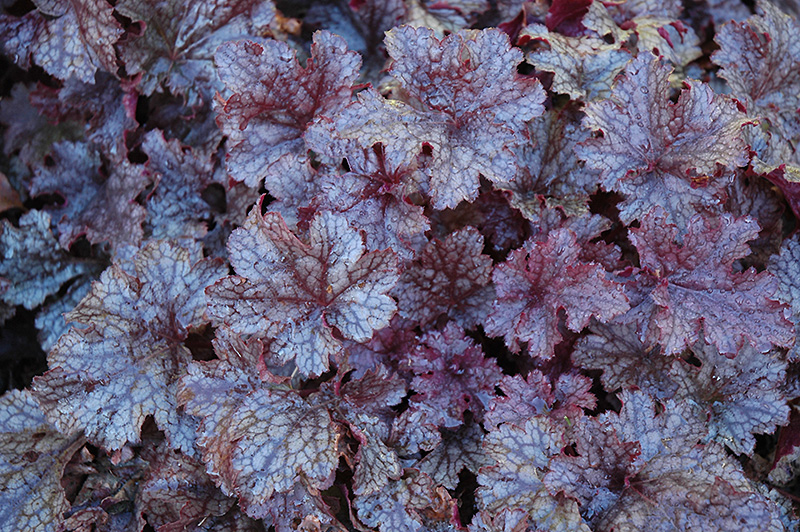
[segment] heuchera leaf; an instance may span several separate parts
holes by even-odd
[[[471,339],[465,336],[464,329],[451,321],[442,331],[433,330],[424,335],[416,349],[410,353],[405,365],[411,369],[416,376],[409,385],[417,393],[410,399],[410,409],[428,412],[428,422],[450,428],[457,427],[463,423],[464,412],[470,410],[479,422],[484,410],[488,405],[490,397],[494,395],[494,388],[501,378],[501,371],[493,359],[485,357],[480,347]]]
[[[549,204],[555,203],[571,214],[579,210],[584,211],[588,210],[589,195],[595,192],[598,187],[598,172],[585,167],[584,163],[576,157],[574,152],[576,144],[589,138],[590,134],[586,129],[580,127],[573,114],[565,110],[557,112],[552,110],[547,112],[539,119],[529,122],[527,129],[530,140],[516,150],[519,168],[517,176],[512,182],[498,184],[497,188],[510,191],[509,203],[520,211],[528,220],[540,223],[541,198],[546,196]]]
[[[482,468],[478,476],[480,508],[495,513],[505,510],[523,509],[527,511],[536,529],[551,530],[557,532],[589,532],[589,528],[583,523],[574,500],[558,499],[549,493],[543,481],[550,459],[559,453],[563,444],[561,431],[545,417],[538,416],[528,419],[521,427],[506,422],[486,435],[484,443],[485,452],[497,464]]]
[[[548,31],[546,27],[540,24],[530,24],[520,33],[520,37],[544,41],[549,44],[550,50],[538,49],[527,54],[526,59],[538,69],[554,73],[552,90],[586,102],[601,98],[608,97],[615,77],[631,58],[630,53],[596,38],[588,36],[571,37]]]
[[[461,31],[439,41],[430,29],[405,26],[388,31],[385,43],[393,62],[390,73],[405,89],[411,102],[419,105],[421,119],[431,129],[420,141],[428,143],[433,149],[433,160],[430,169],[432,198],[435,208],[454,207],[462,199],[474,200],[478,187],[478,173],[494,182],[512,181],[517,170],[513,154],[509,149],[523,140],[524,123],[542,113],[543,92],[537,80],[521,78],[515,69],[522,59],[521,52],[509,46],[508,38],[498,30]]]
[[[402,479],[390,483],[388,487],[379,492],[365,496],[356,497],[353,504],[360,521],[368,526],[375,527],[382,532],[392,532],[400,530],[415,532],[426,530],[424,513],[432,513],[441,517],[448,517],[453,513],[455,503],[444,488],[436,488],[432,480],[425,474],[410,468]]]
[[[328,32],[315,32],[309,61],[305,68],[299,64],[292,49],[283,42],[272,40],[260,44],[248,41],[229,42],[219,47],[215,57],[219,75],[225,85],[233,94],[218,109],[218,123],[228,138],[227,163],[231,178],[258,187],[267,175],[271,166],[282,157],[304,152],[302,136],[309,123],[318,116],[331,113],[350,100],[351,87],[358,74],[361,62],[358,53],[348,51],[343,39]]]
[[[506,262],[496,267],[492,276],[498,295],[484,324],[487,334],[504,337],[506,343],[513,351],[519,351],[521,342],[527,342],[529,354],[547,359],[552,357],[555,344],[562,338],[558,329],[558,314],[561,309],[566,312],[568,329],[578,332],[587,325],[592,316],[604,322],[628,310],[628,298],[623,294],[621,286],[608,279],[602,267],[595,263],[586,263],[579,260],[580,247],[573,232],[564,228],[550,232],[545,243],[529,239],[521,249],[512,252]]]
[[[64,198],[65,204],[54,212],[59,232],[58,238],[62,247],[67,248],[80,236],[85,234],[87,239],[93,243],[109,242],[114,246],[125,244],[138,244],[143,237],[142,223],[146,215],[145,209],[134,200],[149,182],[139,166],[129,162],[125,156],[119,156],[105,168],[101,167],[101,159],[98,153],[84,143],[61,142],[54,145],[51,156],[55,165],[51,167],[41,166],[32,180],[30,192],[32,196],[43,194],[58,194]]]
[[[264,518],[274,511],[273,504],[286,503],[284,498],[273,499],[274,494],[291,492],[302,477],[311,487],[326,488],[331,484],[339,453],[337,446],[339,434],[325,406],[312,406],[293,390],[261,385],[244,370],[236,367],[223,359],[201,364],[196,363],[189,366],[187,375],[181,380],[179,399],[189,413],[202,419],[198,441],[209,472],[225,494],[237,496],[244,511],[253,518]]]
[[[550,381],[540,370],[532,370],[524,380],[520,375],[505,376],[497,386],[504,395],[494,397],[484,419],[486,427],[496,427],[503,423],[512,423],[518,426],[523,426],[527,419],[537,416],[548,416],[552,422],[561,424],[568,428],[576,420],[584,415],[584,409],[594,409],[596,405],[596,397],[591,393],[592,381],[588,377],[572,373],[565,373],[559,376],[553,386]]]
[[[43,303],[47,297],[58,292],[62,285],[71,279],[92,271],[95,266],[89,261],[83,261],[70,256],[61,248],[50,230],[50,217],[46,212],[33,210],[22,216],[19,221],[19,228],[15,227],[6,220],[0,221],[0,255],[3,259],[0,263],[0,299],[11,305],[22,305],[28,309],[33,309]]]
[[[152,238],[201,238],[207,233],[207,224],[202,220],[211,218],[213,212],[210,206],[202,197],[202,193],[214,180],[214,162],[209,154],[182,146],[178,140],[166,140],[162,132],[154,130],[147,133],[142,144],[142,149],[149,156],[146,171],[155,183],[155,188],[148,197],[147,203],[148,215],[147,223]]]
[[[60,530],[64,512],[71,508],[60,483],[66,465],[76,450],[84,444],[84,437],[72,430],[60,432],[47,422],[31,392],[14,390],[0,397],[0,487],[0,529],[4,531],[22,530],[53,531]]]
[[[507,36],[498,30],[462,31],[438,40],[431,29],[402,26],[387,32],[386,45],[393,62],[390,72],[402,87],[402,93],[407,102],[384,99],[372,89],[360,93],[358,100],[331,118],[331,127],[341,139],[357,139],[364,147],[379,142],[384,145],[387,158],[394,165],[415,163],[424,145],[431,148],[431,158],[426,168],[430,184],[427,191],[431,195],[434,208],[453,208],[462,200],[472,200],[478,195],[479,174],[494,182],[507,182],[513,179],[517,170],[513,147],[523,142],[525,122],[542,114],[544,94],[538,81],[518,76],[516,67],[522,60],[522,52],[510,46]]]
[[[64,80],[73,77],[91,84],[98,69],[113,73],[117,70],[114,46],[123,31],[113,15],[113,7],[105,0],[39,0],[35,3],[38,9],[19,18],[0,13],[0,39],[6,52],[23,68],[28,68],[32,61],[57,78]]]
[[[771,258],[767,270],[774,275],[778,282],[778,289],[776,293],[776,299],[788,305],[791,309],[790,319],[794,325],[796,332],[800,332],[799,326],[800,322],[800,243],[795,239],[788,239],[782,247],[779,254]],[[800,355],[800,346],[796,338],[788,354],[791,360],[796,360]]]
[[[485,454],[482,446],[484,433],[479,424],[472,423],[463,426],[453,431],[444,430],[442,441],[434,450],[419,461],[414,466],[424,473],[428,474],[437,485],[441,485],[449,489],[456,489],[461,471],[466,469],[476,474],[482,466],[487,466],[493,463]]]
[[[363,414],[351,415],[350,428],[359,443],[359,447],[354,457],[356,463],[353,479],[353,494],[362,495],[375,493],[384,489],[390,481],[399,479],[403,473],[397,453],[386,445],[382,432],[388,433],[377,419]]]
[[[349,48],[362,56],[364,63],[360,78],[366,82],[371,80],[376,86],[383,76],[382,70],[386,61],[386,55],[383,43],[385,32],[402,23],[408,9],[405,0],[352,0],[345,3],[315,3],[310,6],[304,18],[304,23],[314,28],[318,27],[323,28],[344,38]]]
[[[689,530],[736,530],[741,526],[778,532],[782,529],[778,508],[770,501],[754,491],[737,463],[731,461],[722,447],[716,444],[698,445],[706,430],[705,425],[691,414],[692,407],[687,403],[677,403],[670,400],[659,406],[645,394],[623,392],[620,396],[623,406],[619,414],[612,413],[600,415],[600,421],[606,424],[605,430],[615,430],[620,442],[638,442],[641,452],[624,474],[628,479],[621,485],[616,483],[616,489],[620,491],[618,498],[609,497],[610,507],[596,509],[601,512],[591,520],[595,529],[631,532],[647,527],[660,531]],[[584,475],[584,482],[593,485],[592,475]],[[610,474],[603,463],[598,462],[596,467]]]
[[[50,371],[34,380],[34,390],[47,416],[62,430],[78,427],[83,428],[90,439],[108,449],[119,449],[127,442],[139,442],[139,428],[147,415],[152,415],[173,446],[191,454],[193,426],[177,411],[176,384],[191,356],[183,342],[191,328],[205,324],[205,302],[203,290],[226,273],[221,261],[204,259],[198,244],[186,250],[169,241],[152,241],[134,256],[129,273],[116,263],[104,272],[89,294],[66,318],[83,326],[72,329],[55,344],[48,357]]]
[[[615,87],[610,99],[587,104],[583,126],[603,132],[602,137],[587,140],[577,147],[576,153],[588,166],[601,172],[601,183],[604,188],[622,193],[627,197],[620,207],[620,219],[627,224],[639,218],[656,204],[668,213],[668,221],[677,225],[683,233],[690,217],[701,210],[719,210],[719,203],[725,199],[724,180],[714,175],[717,165],[730,167],[743,166],[747,161],[747,152],[740,131],[747,118],[736,107],[734,103],[714,94],[708,85],[687,81],[676,103],[669,102],[669,76],[671,69],[649,53],[642,53],[627,66],[624,76]]]
[[[31,102],[32,95],[34,90],[24,84],[20,83],[14,85],[9,96],[5,97],[0,102],[0,122],[6,126],[3,135],[3,152],[13,160],[18,159],[17,164],[23,165],[29,168],[37,168],[42,165],[45,155],[50,152],[55,142],[66,140],[82,140],[84,129],[81,124],[68,120],[55,125],[47,117],[42,115],[40,110],[34,107]],[[8,172],[7,176],[13,184],[14,173]]]
[[[702,365],[699,369],[687,364],[681,379],[682,388],[677,396],[693,402],[699,410],[698,415],[703,419],[707,418],[711,437],[738,454],[752,454],[756,442],[753,433],[773,433],[777,426],[786,424],[789,419],[789,408],[782,388],[786,375],[786,363],[773,353],[762,354],[749,346],[744,346],[732,359],[721,355],[713,347],[701,342],[692,348],[692,352]]]
[[[129,75],[137,75],[142,78],[137,88],[145,95],[168,90],[174,94],[184,96],[189,105],[195,105],[213,95],[214,90],[221,88],[214,71],[213,55],[218,46],[227,41],[262,35],[275,17],[274,6],[271,0],[224,0],[176,2],[169,0],[122,0],[116,4],[116,11],[134,21],[144,22],[144,33],[137,39],[132,38],[124,40],[120,45],[120,53]]]
[[[742,22],[730,22],[721,27],[713,38],[720,47],[712,56],[712,61],[721,67],[720,76],[726,80],[733,95],[747,103],[750,116],[765,116],[778,131],[797,141],[800,131],[796,111],[800,105],[798,94],[800,87],[800,72],[797,67],[800,60],[800,44],[792,37],[798,30],[797,20],[785,14],[771,2],[759,1],[757,14]]]
[[[166,532],[184,530],[195,527],[204,519],[214,519],[227,513],[234,506],[235,501],[221,493],[206,473],[203,463],[161,445],[144,456],[149,462],[147,473],[140,482],[136,501],[147,516],[148,523],[159,531]]]
[[[111,532],[117,530],[141,530],[146,523],[140,506],[136,504],[138,482],[146,475],[148,463],[132,447],[126,447],[117,452],[110,454],[99,452],[93,458],[88,449],[83,451],[69,464],[67,472],[74,478],[67,478],[72,483],[77,483],[79,490],[74,496],[73,505],[63,523],[63,529],[78,532]],[[142,443],[146,450],[151,452],[154,441],[150,440]]]
[[[613,322],[608,324],[593,323],[589,327],[590,334],[579,339],[571,355],[572,360],[575,364],[584,368],[602,370],[601,380],[607,390],[612,392],[618,389],[638,388],[646,391],[654,397],[659,399],[672,397],[678,392],[678,384],[674,382],[670,376],[670,371],[678,357],[664,355],[658,347],[645,345],[638,336],[636,325]]]
[[[390,247],[403,259],[411,259],[415,253],[426,241],[423,233],[430,227],[422,207],[413,203],[407,197],[415,192],[424,178],[416,165],[400,164],[389,158],[381,144],[363,146],[357,141],[339,138],[331,120],[322,118],[311,125],[304,136],[307,147],[320,158],[329,157],[337,167],[346,158],[349,171],[340,176],[338,172],[318,176],[315,183],[318,192],[316,196],[307,200],[307,209],[331,210],[343,213],[353,226],[365,229],[367,249],[374,250]],[[286,182],[285,178],[271,175],[266,184],[273,196],[274,181]],[[281,198],[288,187],[280,186]],[[302,184],[292,188],[303,188]]]
[[[280,215],[271,212],[263,216],[254,208],[244,226],[231,235],[228,245],[231,263],[238,275],[225,278],[207,291],[209,298],[209,311],[216,321],[229,324],[235,332],[275,338],[271,351],[278,361],[285,362],[293,359],[299,371],[305,375],[319,375],[328,369],[328,359],[341,351],[341,342],[333,334],[334,327],[346,338],[358,341],[368,340],[375,330],[387,326],[396,309],[396,304],[387,294],[397,281],[396,256],[389,250],[365,253],[362,234],[350,227],[343,216],[331,213],[321,213],[310,224],[308,245],[290,232]]]
[[[386,366],[379,365],[356,378],[351,374],[352,379],[343,384],[338,381],[324,384],[321,388],[322,393],[317,395],[316,403],[334,405],[335,418],[345,420],[359,444],[358,449],[353,458],[355,465],[353,481],[353,494],[360,495],[377,492],[385,487],[390,479],[397,480],[402,476],[402,469],[397,453],[386,444],[390,440],[391,420],[396,416],[391,407],[400,403],[406,394],[406,382],[398,376],[390,373]]]
[[[620,443],[614,430],[602,430],[600,423],[594,418],[588,418],[581,421],[571,433],[570,437],[575,443],[575,455],[560,454],[552,459],[549,465],[549,471],[544,478],[544,482],[552,493],[563,491],[581,505],[581,514],[589,521],[616,503],[619,493],[635,473],[633,463],[639,452],[639,445],[635,442]]]
[[[664,2],[654,2],[650,0],[636,0],[613,4],[605,4],[601,2],[593,2],[581,22],[587,28],[597,33],[599,37],[606,38],[610,35],[618,45],[623,45],[640,53],[650,52],[670,62],[680,70],[686,65],[703,55],[700,45],[700,40],[692,27],[685,26],[679,18],[683,9],[682,3],[671,0]]]
[[[126,83],[122,83],[113,75],[103,72],[97,72],[90,84],[72,77],[68,78],[59,90],[40,84],[30,94],[31,103],[54,125],[72,121],[83,128],[86,140],[99,146],[113,154],[118,149],[122,149],[121,141],[126,132],[134,130],[137,125],[135,118],[136,95]]]
[[[431,326],[443,315],[465,328],[470,328],[483,321],[486,308],[495,295],[491,284],[492,258],[482,254],[485,240],[475,228],[467,227],[449,234],[444,240],[434,239],[420,252],[416,260],[407,264],[395,290],[400,315],[417,323],[424,328]]]
[[[734,261],[750,253],[746,242],[758,236],[758,224],[750,218],[734,218],[728,214],[712,217],[695,216],[689,221],[682,245],[677,243],[678,229],[669,223],[667,213],[657,208],[641,219],[641,228],[630,229],[630,238],[638,250],[642,269],[635,282],[640,284],[641,294],[623,321],[637,323],[641,340],[650,345],[660,343],[667,354],[677,354],[702,337],[725,354],[735,353],[747,343],[764,353],[774,345],[789,347],[795,339],[792,324],[783,317],[783,305],[776,300],[777,280],[768,272],[756,273],[753,268],[740,273],[734,272]]]

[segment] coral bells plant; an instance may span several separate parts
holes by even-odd
[[[760,1],[448,0],[129,0],[9,1],[0,8],[0,360],[0,531],[588,532],[799,531],[800,471],[800,69],[799,22],[782,7]]]

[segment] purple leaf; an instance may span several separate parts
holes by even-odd
[[[486,308],[493,298],[493,289],[489,285],[492,267],[492,258],[482,254],[484,245],[482,235],[474,228],[468,227],[448,235],[443,241],[436,239],[430,242],[413,262],[408,263],[394,291],[397,297],[400,315],[410,319],[426,328],[434,324],[439,317],[446,316],[465,328],[470,328],[483,321]]]
[[[678,357],[661,354],[661,350],[655,346],[647,346],[639,339],[635,324],[622,324],[613,322],[608,324],[593,323],[589,328],[590,334],[578,340],[572,353],[572,361],[583,368],[602,370],[601,380],[608,391],[613,391],[621,388],[625,389],[638,388],[659,399],[674,397],[678,390],[678,384],[673,381],[670,372]]]
[[[0,515],[3,530],[57,530],[62,523],[63,515],[71,506],[60,483],[65,467],[73,455],[85,442],[84,438],[74,430],[60,432],[47,422],[32,394],[27,391],[13,390],[0,397],[0,470],[0,481],[3,495],[0,504]]]
[[[252,210],[245,226],[231,234],[228,245],[231,262],[238,275],[227,277],[208,290],[209,312],[218,322],[227,323],[235,332],[275,337],[271,351],[277,361],[282,363],[294,359],[299,371],[305,375],[320,375],[328,369],[328,359],[341,351],[341,342],[333,334],[334,328],[346,338],[358,341],[368,340],[375,330],[387,326],[397,306],[387,294],[397,281],[396,258],[390,250],[366,253],[362,235],[351,227],[341,215],[322,213],[311,222],[308,245],[290,232],[280,215],[275,213],[259,214],[260,207]]]
[[[493,359],[485,357],[480,347],[471,339],[465,336],[464,331],[461,327],[451,322],[441,331],[431,331],[423,336],[419,346],[409,354],[409,358],[405,363],[416,376],[412,381],[410,386],[417,394],[411,397],[410,408],[414,410],[418,409],[428,413],[428,422],[449,428],[454,428],[462,424],[465,410],[470,410],[478,421],[494,393],[494,387],[500,381],[502,373]]]
[[[120,46],[120,55],[125,63],[127,74],[141,76],[138,88],[145,95],[167,91],[185,98],[189,105],[196,105],[213,96],[214,91],[221,88],[215,74],[212,58],[216,49],[224,42],[259,35],[267,29],[275,17],[273,1],[237,0],[231,1],[215,0],[208,2],[174,2],[170,0],[122,0],[115,5],[118,12],[136,22],[141,21],[145,27],[139,39],[130,38],[123,41]]]
[[[783,305],[776,301],[777,281],[767,272],[756,273],[752,268],[740,273],[734,272],[734,261],[750,253],[746,242],[758,236],[758,225],[750,218],[736,219],[727,214],[715,217],[694,216],[688,223],[682,245],[677,243],[678,229],[669,223],[667,213],[656,208],[642,219],[641,227],[630,229],[630,237],[639,252],[642,269],[635,283],[639,284],[640,296],[623,321],[637,323],[640,336],[647,345],[661,344],[667,354],[676,354],[703,338],[724,353],[733,354],[747,343],[763,353],[774,345],[791,346],[794,339],[793,325],[783,317]]]
[[[232,94],[220,107],[218,121],[228,138],[228,170],[232,178],[257,187],[269,173],[270,167],[283,157],[304,152],[302,136],[309,123],[318,116],[331,113],[349,101],[352,85],[358,74],[361,62],[359,54],[348,51],[344,39],[325,31],[315,33],[309,61],[305,69],[298,63],[293,50],[283,42],[272,40],[260,44],[249,41],[230,42],[219,47],[215,55],[220,77]]]
[[[92,262],[79,260],[71,256],[62,249],[50,230],[50,217],[46,212],[32,210],[22,216],[19,221],[19,228],[15,227],[6,220],[0,221],[0,256],[4,259],[0,264],[0,299],[11,305],[21,305],[28,309],[32,309],[43,303],[47,297],[57,293],[63,284],[72,279],[83,274],[92,272],[96,267]]]
[[[161,131],[153,130],[146,134],[142,144],[142,149],[148,156],[146,171],[155,183],[155,189],[149,194],[147,203],[148,215],[147,221],[152,238],[202,238],[207,232],[207,225],[202,219],[211,217],[213,213],[208,203],[204,201],[202,194],[206,187],[214,182],[214,162],[210,155],[201,151],[198,153],[174,140],[167,141]]]
[[[20,66],[27,69],[32,62],[42,67],[45,71],[62,80],[74,77],[86,83],[93,83],[95,74],[98,69],[115,74],[117,69],[114,45],[123,32],[113,15],[113,8],[104,0],[37,0],[36,4],[38,9],[19,18],[0,13],[0,42],[4,42],[5,52],[13,57]]]
[[[30,192],[32,196],[44,194],[58,194],[66,200],[63,206],[55,210],[61,247],[68,248],[80,236],[85,234],[87,239],[94,244],[109,241],[114,247],[124,244],[138,244],[144,235],[141,225],[146,215],[145,209],[134,200],[147,185],[148,181],[140,167],[129,162],[126,157],[117,157],[108,168],[102,167],[100,155],[84,143],[61,142],[54,145],[51,156],[55,165],[40,167],[32,181]]]
[[[685,397],[697,405],[701,419],[707,419],[712,437],[738,454],[752,454],[756,443],[753,433],[773,433],[777,426],[788,424],[790,411],[782,387],[786,377],[786,363],[775,353],[763,354],[748,346],[741,349],[733,359],[723,356],[712,347],[705,344],[698,344],[691,350],[701,363],[699,371],[693,365],[686,368],[679,397]]]
[[[213,361],[206,363],[189,365],[188,374],[181,380],[179,398],[188,413],[201,418],[198,442],[209,473],[225,494],[238,496],[244,511],[253,518],[265,518],[275,504],[281,504],[282,498],[272,500],[274,495],[292,491],[301,478],[306,479],[312,487],[325,488],[331,485],[339,454],[337,447],[339,433],[325,407],[311,405],[292,390],[260,385],[245,372],[223,361]]]
[[[443,488],[437,489],[431,479],[426,474],[410,469],[402,479],[391,482],[384,490],[370,495],[356,497],[353,504],[360,521],[368,526],[376,528],[382,532],[391,532],[399,530],[414,532],[425,530],[426,514],[441,518],[447,518],[452,513],[454,502]]]
[[[800,45],[792,37],[798,30],[798,20],[785,14],[771,2],[759,1],[757,13],[743,22],[730,22],[719,28],[714,39],[720,48],[712,55],[712,62],[721,67],[720,76],[726,80],[733,95],[746,103],[750,116],[765,116],[773,128],[790,138],[797,139],[799,124],[795,113],[800,105],[798,94],[800,87],[800,75],[797,68],[800,57]]]
[[[437,485],[441,485],[449,489],[455,489],[459,481],[459,475],[464,468],[476,474],[482,466],[493,464],[486,456],[482,446],[484,434],[479,424],[473,423],[461,427],[454,431],[445,431],[441,444],[418,462],[414,466],[424,473],[428,474]]]
[[[503,335],[506,343],[512,350],[519,351],[521,342],[527,342],[529,354],[547,359],[553,356],[553,347],[562,339],[558,327],[558,312],[564,310],[567,316],[566,324],[569,329],[577,332],[587,325],[592,316],[605,322],[629,309],[628,299],[622,292],[621,286],[608,279],[602,267],[595,263],[586,263],[579,260],[580,247],[572,230],[560,229],[550,233],[546,242],[527,241],[522,249],[513,251],[506,262],[496,267],[492,276],[498,295],[484,324],[489,335]]]
[[[47,416],[64,430],[74,427],[82,427],[90,439],[109,449],[119,449],[127,442],[138,443],[140,428],[146,416],[153,415],[159,427],[166,432],[172,446],[192,454],[193,423],[177,410],[176,384],[191,356],[183,342],[190,329],[206,323],[203,290],[223,275],[225,270],[220,261],[203,259],[200,247],[184,249],[169,241],[152,241],[136,254],[127,273],[118,262],[106,270],[90,292],[65,319],[82,325],[72,329],[57,342],[48,356],[50,371],[35,380],[34,390]]]
[[[668,222],[676,224],[683,233],[689,219],[700,210],[717,210],[724,199],[724,180],[714,175],[717,165],[730,167],[743,166],[747,160],[747,150],[741,136],[741,128],[746,122],[746,117],[738,111],[734,103],[714,94],[709,86],[685,81],[686,88],[674,104],[669,101],[669,77],[671,69],[648,53],[642,53],[627,66],[624,76],[615,87],[610,99],[587,104],[584,126],[603,133],[602,137],[590,139],[578,146],[577,154],[591,168],[601,171],[601,183],[604,188],[622,193],[627,197],[621,205],[620,218],[625,224],[639,218],[655,205],[662,207],[668,214]]]
[[[484,442],[485,453],[497,464],[482,468],[478,476],[480,509],[496,512],[519,509],[527,510],[535,527],[561,532],[573,531],[588,532],[589,528],[583,523],[575,501],[557,498],[549,493],[543,481],[551,458],[559,453],[563,444],[560,430],[545,417],[532,417],[521,426],[506,423],[486,435]]]

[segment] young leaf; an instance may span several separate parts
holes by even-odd
[[[504,337],[507,346],[519,352],[521,342],[527,342],[529,354],[547,359],[553,356],[553,348],[562,338],[558,329],[558,313],[564,309],[567,317],[566,324],[569,329],[577,332],[587,325],[592,316],[605,322],[629,309],[628,298],[623,294],[621,286],[608,279],[602,267],[595,263],[584,263],[579,258],[580,247],[572,230],[560,229],[550,232],[545,243],[529,239],[522,248],[511,253],[506,262],[496,267],[493,275],[497,296],[491,312],[484,322],[487,334]]]
[[[743,166],[747,160],[746,147],[741,137],[741,128],[746,122],[746,117],[738,111],[734,103],[714,94],[708,85],[687,81],[676,103],[669,102],[669,77],[671,69],[649,53],[642,53],[627,66],[624,76],[614,88],[610,99],[587,104],[584,126],[603,133],[602,137],[590,139],[577,146],[577,154],[588,166],[601,172],[601,183],[604,188],[622,193],[627,197],[620,207],[620,219],[627,224],[639,218],[656,204],[668,212],[668,221],[677,225],[682,233],[692,215],[701,210],[718,209],[725,196],[723,180],[713,175],[717,165],[730,167]]]
[[[279,362],[294,360],[300,372],[306,375],[320,375],[328,369],[328,360],[339,352],[342,343],[333,334],[334,327],[346,338],[358,341],[368,340],[374,331],[388,325],[397,305],[387,294],[397,281],[396,258],[390,250],[365,253],[362,235],[349,226],[345,218],[334,213],[320,213],[311,223],[308,243],[303,242],[291,233],[280,215],[271,212],[263,216],[254,208],[244,226],[233,233],[229,241],[230,260],[238,275],[228,277],[208,289],[209,312],[219,323],[226,323],[236,332],[276,338],[271,351]]]
[[[734,261],[750,253],[746,242],[758,236],[758,226],[751,218],[736,219],[727,214],[715,217],[694,216],[688,223],[682,245],[677,243],[678,228],[669,223],[667,214],[663,210],[655,209],[642,218],[641,227],[630,229],[630,237],[639,252],[642,269],[637,281],[641,292],[631,310],[622,321],[637,323],[641,340],[650,345],[661,344],[667,354],[678,354],[702,337],[723,353],[733,354],[747,343],[764,353],[774,345],[790,347],[795,337],[792,325],[783,316],[783,305],[776,301],[777,281],[769,272],[756,273],[752,268],[740,273],[734,272]]]
[[[584,409],[594,409],[596,405],[596,398],[591,392],[592,380],[584,376],[572,373],[565,373],[559,376],[554,385],[539,370],[533,370],[524,380],[520,375],[504,376],[498,387],[504,395],[494,397],[484,419],[486,427],[496,427],[503,423],[512,423],[520,427],[530,418],[536,416],[548,416],[552,422],[563,425],[566,429],[584,415]]]
[[[467,227],[447,236],[443,241],[434,239],[422,250],[416,260],[407,264],[395,290],[400,315],[428,328],[444,315],[465,328],[471,328],[483,321],[486,308],[494,296],[494,290],[489,286],[492,267],[492,258],[482,254],[484,245],[482,236],[475,228]]]
[[[120,52],[128,74],[141,76],[138,88],[145,96],[156,92],[169,91],[176,95],[184,96],[188,104],[193,106],[209,99],[220,86],[215,75],[212,57],[218,46],[227,41],[261,35],[274,19],[274,6],[271,0],[246,0],[199,2],[174,2],[170,0],[122,0],[115,5],[118,12],[134,21],[144,22],[144,33],[137,39],[125,39],[120,46]]]
[[[233,94],[220,107],[218,121],[228,138],[228,170],[232,178],[252,186],[259,186],[267,175],[271,166],[284,156],[303,153],[302,135],[309,123],[318,116],[332,113],[349,101],[352,85],[358,74],[361,62],[357,53],[348,51],[343,39],[328,32],[315,32],[309,61],[305,69],[298,63],[294,52],[283,42],[272,40],[260,44],[248,41],[229,42],[219,47],[215,57],[219,75],[223,82]]]
[[[478,345],[464,334],[464,330],[456,324],[451,322],[441,331],[432,330],[423,336],[419,346],[411,352],[409,358],[405,363],[416,376],[412,381],[410,386],[416,393],[411,399],[410,410],[421,410],[427,412],[429,422],[449,428],[455,428],[463,423],[465,411],[470,410],[474,415],[476,420],[480,421],[483,413],[494,393],[494,388],[502,376],[499,368],[493,359],[486,358]]]

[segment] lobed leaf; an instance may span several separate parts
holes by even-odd
[[[549,233],[546,242],[537,242],[530,238],[521,249],[512,252],[506,262],[495,268],[493,278],[497,293],[491,312],[484,322],[486,333],[492,335],[503,335],[507,346],[516,351],[520,350],[519,342],[527,342],[530,354],[547,359],[553,357],[554,347],[562,337],[558,329],[558,314],[561,309],[566,312],[568,329],[578,332],[588,324],[592,316],[602,321],[607,321],[629,309],[628,301],[620,286],[607,278],[602,267],[595,263],[584,263],[579,258],[580,247],[572,230],[560,229]]]
[[[747,160],[747,153],[741,135],[741,128],[747,120],[734,103],[714,94],[708,85],[687,82],[676,103],[669,102],[669,68],[649,53],[642,53],[626,67],[625,74],[614,88],[610,99],[587,104],[583,126],[596,131],[602,131],[602,137],[586,140],[576,148],[576,153],[590,168],[600,171],[601,183],[605,189],[619,192],[627,196],[620,209],[620,219],[627,224],[642,216],[655,205],[664,209],[670,223],[676,224],[683,234],[692,215],[703,210],[718,210],[725,197],[723,180],[714,174],[718,164],[727,167],[743,166]]]
[[[689,220],[682,245],[677,243],[678,228],[668,223],[668,216],[663,210],[654,210],[642,219],[641,227],[630,229],[630,237],[639,252],[642,269],[640,281],[641,295],[624,321],[637,323],[641,340],[650,345],[660,343],[667,354],[679,353],[702,337],[724,353],[735,353],[746,343],[763,353],[774,345],[791,346],[794,336],[792,324],[782,317],[781,304],[776,301],[777,282],[768,271],[757,273],[752,268],[740,273],[734,272],[734,261],[748,254],[749,248],[746,243],[758,235],[758,225],[750,218],[735,218],[728,214],[715,217],[696,216]]]
[[[217,322],[226,323],[236,332],[276,338],[270,350],[279,362],[293,360],[303,375],[319,375],[328,369],[328,360],[341,349],[341,342],[333,334],[333,327],[346,338],[361,341],[369,339],[375,330],[387,325],[396,308],[394,301],[386,295],[396,282],[397,278],[395,255],[389,250],[366,253],[361,234],[349,226],[345,218],[334,213],[322,213],[313,219],[309,231],[309,244],[304,243],[291,233],[280,215],[272,212],[262,216],[253,208],[245,226],[234,232],[229,240],[230,260],[238,275],[224,278],[208,290],[209,312]]]
[[[48,417],[62,430],[77,427],[83,428],[91,440],[108,449],[119,449],[127,442],[139,442],[139,430],[146,416],[152,415],[173,446],[192,454],[193,421],[178,412],[175,394],[177,381],[191,357],[183,342],[190,329],[205,324],[204,288],[222,276],[225,271],[220,261],[204,259],[198,245],[185,249],[170,241],[152,241],[133,257],[127,272],[119,261],[104,272],[91,291],[65,319],[83,325],[73,328],[56,343],[48,357],[50,370],[34,381],[34,391]]]
[[[96,71],[100,70],[116,74],[117,68],[114,46],[124,31],[113,15],[113,7],[105,0],[38,0],[35,4],[38,9],[18,18],[0,13],[0,39],[4,44],[3,49],[23,68],[29,68],[32,62],[42,67],[45,71],[63,81],[73,77],[85,83],[93,83]]]
[[[213,61],[215,50],[226,41],[260,36],[274,20],[276,10],[271,0],[246,0],[199,2],[177,2],[170,0],[122,0],[115,5],[118,12],[134,21],[141,21],[145,27],[139,37],[124,40],[120,46],[120,55],[125,63],[127,74],[139,77],[138,89],[145,95],[169,91],[175,95],[183,96],[189,106],[196,106],[204,100],[208,101],[220,86],[216,76]]]
[[[332,113],[349,101],[352,85],[358,74],[361,62],[359,55],[347,50],[344,40],[333,34],[323,31],[315,34],[308,63],[304,69],[298,62],[294,52],[283,42],[272,40],[261,43],[242,41],[225,43],[217,49],[215,58],[221,80],[233,94],[218,109],[218,121],[223,131],[228,137],[228,170],[232,178],[257,187],[264,180],[271,166],[285,156],[304,153],[302,134],[315,117]]]
[[[22,530],[56,531],[62,529],[63,515],[71,506],[60,483],[65,467],[73,455],[86,441],[79,433],[73,430],[59,432],[46,420],[32,394],[28,391],[13,390],[0,397],[0,486],[0,530],[7,532]]]

